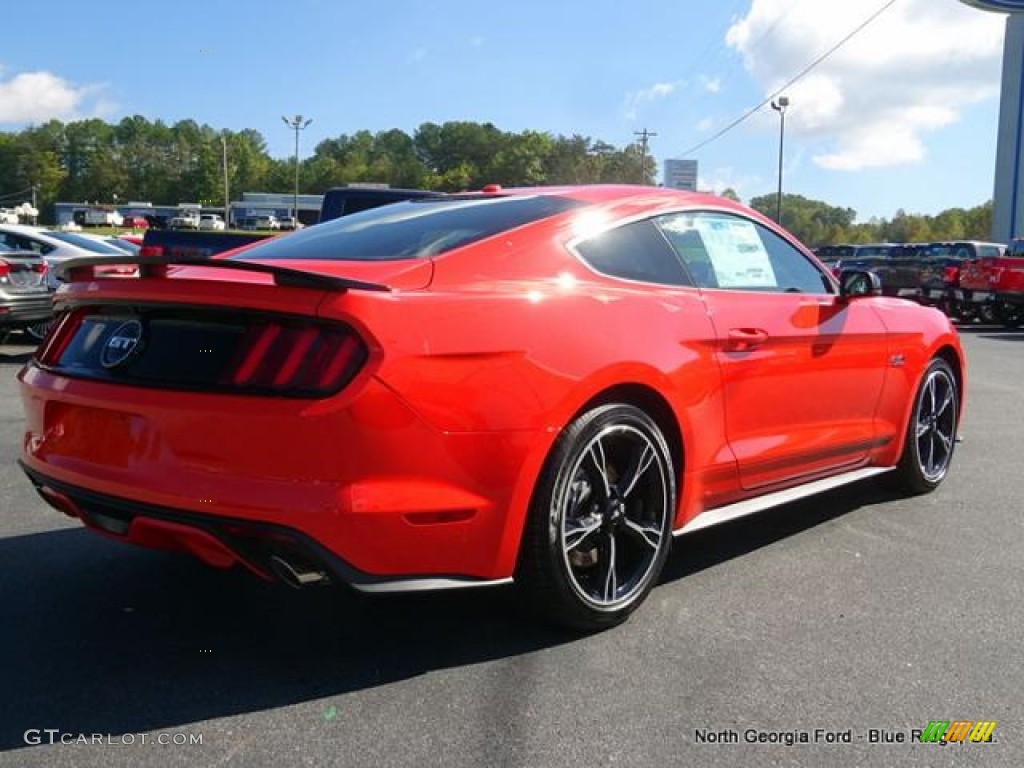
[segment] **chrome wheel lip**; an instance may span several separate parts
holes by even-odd
[[[915,410],[915,428],[913,438],[916,442],[916,456],[919,472],[928,483],[936,483],[943,479],[950,465],[955,444],[957,424],[957,407],[955,382],[947,371],[940,368],[930,372],[922,384]]]
[[[642,594],[656,570],[662,552],[667,545],[671,501],[669,469],[665,462],[666,452],[648,432],[631,425],[619,423],[607,426],[591,438],[575,456],[563,488],[553,499],[551,513],[557,529],[557,542],[570,586],[577,596],[596,611],[617,611]],[[577,567],[570,560],[570,553],[587,541],[600,548],[602,559],[611,561],[612,567],[602,569],[600,594],[580,581]],[[632,476],[619,483],[611,481],[605,442],[610,438],[634,441]],[[633,537],[638,547],[651,549],[625,575],[617,570],[617,555],[622,543],[621,536]],[[645,489],[654,491],[660,503],[654,521],[635,519],[638,499]],[[589,462],[592,466],[591,472],[600,476],[584,490],[580,485],[581,475],[589,474],[585,468]],[[571,516],[575,504],[591,503],[591,512],[583,516]]]

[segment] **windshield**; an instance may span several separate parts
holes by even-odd
[[[552,196],[511,196],[483,198],[428,198],[390,204],[336,219],[256,246],[235,257],[241,260],[298,259],[355,260],[362,261],[397,260],[429,257],[568,210],[581,205],[578,201]]]

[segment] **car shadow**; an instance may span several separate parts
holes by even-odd
[[[1015,341],[1024,340],[1024,328],[1018,329],[1010,329],[1000,325],[976,325],[972,326],[958,326],[958,332],[963,335],[975,336],[979,338],[996,340],[1001,341]]]
[[[204,720],[269,709],[380,686],[434,671],[516,656],[576,640],[574,635],[539,624],[522,613],[511,588],[370,598],[340,589],[318,588],[302,591],[262,582],[240,571],[220,572],[183,557],[129,547],[78,528],[0,539],[0,559],[6,572],[0,586],[5,631],[0,634],[0,657],[6,661],[0,704],[0,751],[25,747],[23,733],[29,728],[59,728],[66,733],[143,733]],[[865,505],[890,500],[873,482],[863,484],[677,539],[662,582],[672,582],[813,527]]]
[[[679,537],[673,543],[673,551],[663,573],[662,583],[684,578],[705,569],[754,551],[791,536],[796,535],[862,508],[893,501],[901,497],[887,489],[883,483],[869,480],[850,485],[806,499]]]

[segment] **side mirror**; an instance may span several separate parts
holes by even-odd
[[[873,272],[862,270],[842,270],[839,275],[840,291],[840,297],[851,298],[862,296],[877,296],[882,294],[882,286],[879,277]]]

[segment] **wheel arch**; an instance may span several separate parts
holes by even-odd
[[[964,362],[960,353],[950,345],[947,344],[939,348],[933,356],[945,360],[949,364],[953,371],[957,387],[958,401],[957,405],[958,411],[958,421],[962,416],[965,394],[965,377]]]
[[[538,482],[554,450],[562,430],[581,415],[594,408],[613,403],[622,403],[639,408],[651,417],[661,431],[668,445],[673,465],[676,494],[676,515],[680,502],[686,451],[682,426],[668,399],[654,387],[634,380],[615,382],[592,392],[560,421],[559,427],[532,468],[528,472],[524,485],[516,495],[518,500],[512,505],[506,525],[505,538],[500,548],[499,558],[503,565],[497,570],[506,575],[512,574],[517,567],[520,559],[527,518]]]
[[[607,388],[596,394],[581,406],[573,415],[570,422],[591,409],[610,403],[621,403],[635,406],[648,414],[655,422],[664,436],[670,450],[675,476],[676,488],[680,487],[685,454],[682,433],[678,419],[670,404],[658,391],[647,385],[638,383],[621,383]]]

